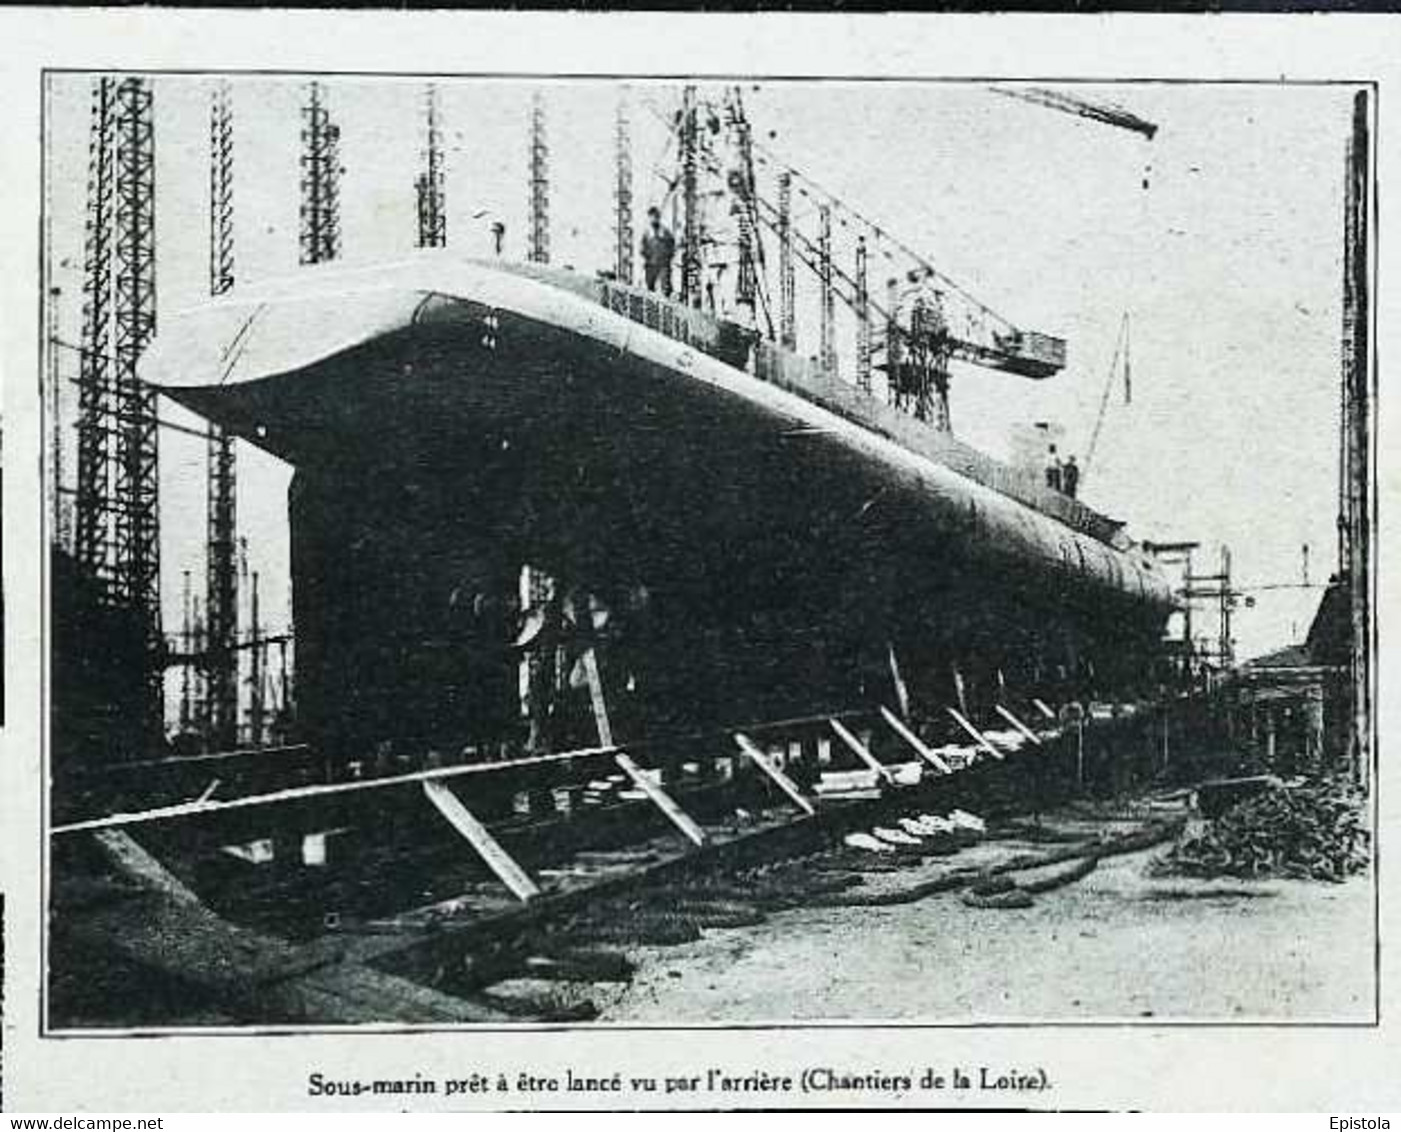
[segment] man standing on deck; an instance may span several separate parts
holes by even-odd
[[[1049,449],[1048,460],[1045,472],[1046,487],[1059,492],[1062,488],[1062,469],[1055,444],[1050,444]]]
[[[669,298],[672,294],[671,265],[675,250],[675,240],[671,232],[661,224],[660,209],[654,205],[648,209],[649,227],[644,231],[641,246],[646,288],[654,293],[659,287],[663,295]]]
[[[1073,499],[1077,496],[1078,486],[1080,475],[1080,470],[1073,455],[1071,455],[1061,470],[1062,480],[1062,487],[1064,494]]]

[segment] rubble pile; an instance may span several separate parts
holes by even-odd
[[[1367,867],[1370,836],[1365,824],[1363,798],[1346,785],[1325,782],[1293,786],[1275,786],[1235,805],[1208,822],[1203,829],[1186,836],[1152,864],[1152,873],[1203,878],[1223,876],[1242,878],[1287,877],[1339,882]]]

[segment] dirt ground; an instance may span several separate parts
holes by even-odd
[[[1375,1017],[1373,887],[1369,874],[1338,884],[1299,881],[1227,882],[1148,878],[1144,868],[1156,849],[1103,860],[1097,870],[1077,883],[1038,896],[1026,909],[982,909],[966,906],[954,892],[891,907],[810,908],[779,912],[753,928],[709,929],[696,944],[634,951],[639,967],[633,983],[594,995],[605,1023],[754,1022],[829,1020],[962,1022],[1085,1021],[1250,1021],[1369,1022]],[[920,873],[947,867],[922,863]]]

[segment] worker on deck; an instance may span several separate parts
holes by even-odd
[[[1049,446],[1048,460],[1045,471],[1045,478],[1046,486],[1055,491],[1062,491],[1062,468],[1055,444]]]
[[[642,238],[641,249],[644,268],[645,283],[648,290],[654,292],[660,289],[664,296],[670,297],[672,293],[671,265],[675,250],[675,240],[673,235],[661,222],[659,207],[653,206],[648,209],[649,225]]]
[[[1071,455],[1061,469],[1062,481],[1062,490],[1068,497],[1074,499],[1077,494],[1080,475],[1080,470],[1073,455]]]

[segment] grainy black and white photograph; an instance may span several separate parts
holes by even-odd
[[[43,88],[43,354],[48,700],[44,1026],[49,1034],[334,1027],[1375,1023],[1377,1010],[1373,779],[1371,327],[1375,91],[1357,83],[689,78],[48,71]]]

